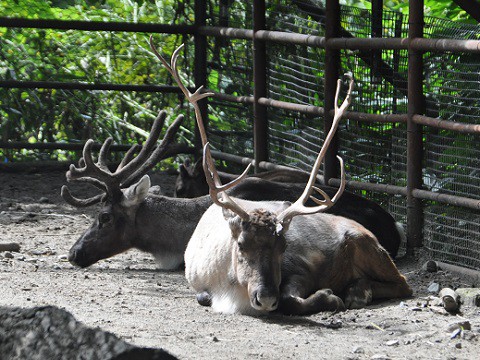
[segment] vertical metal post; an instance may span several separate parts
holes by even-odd
[[[414,198],[411,191],[418,189],[422,187],[423,133],[422,126],[418,125],[413,122],[413,115],[418,114],[424,114],[425,110],[425,102],[423,92],[423,52],[408,48],[408,110],[407,133],[407,252],[412,253],[415,248],[422,246],[423,236],[423,210],[421,200]],[[419,37],[423,37],[424,19],[424,0],[409,0],[409,27],[408,36],[410,40]]]
[[[340,70],[340,54],[339,50],[329,48],[328,43],[328,39],[338,37],[340,32],[340,9],[339,0],[326,0],[326,18],[325,35],[327,42],[325,58],[325,75],[324,98],[324,107],[325,111],[324,120],[324,130],[326,135],[331,127],[333,120],[333,114],[330,113],[334,108],[334,100],[337,82]],[[336,156],[338,149],[338,136],[335,135],[328,149],[325,157],[324,172],[325,184],[328,184],[329,179],[338,176],[339,170],[338,163]]]
[[[195,51],[194,74],[195,87],[197,88],[203,85],[207,85],[207,41],[206,36],[202,35],[195,31],[194,40]],[[207,2],[202,0],[195,0],[195,5],[194,9],[195,17],[195,25],[196,29],[201,26],[206,26],[207,6]],[[199,101],[199,105],[202,117],[206,129],[208,129],[208,113],[207,100],[205,99]],[[195,121],[195,134],[194,145],[197,154],[201,153],[202,144],[198,127]]]
[[[253,45],[253,54],[254,58],[253,65],[254,87],[254,145],[255,173],[260,171],[259,163],[262,161],[268,161],[268,129],[267,108],[258,103],[258,99],[267,95],[267,74],[266,45],[264,41],[257,40],[254,36]],[[253,27],[254,33],[260,30],[264,30],[266,26],[266,21],[265,10],[266,12],[265,0],[254,0],[253,5]]]
[[[371,33],[372,38],[379,38],[383,37],[382,31],[383,29],[383,0],[371,0],[372,8]],[[382,73],[380,68],[382,63],[382,50],[373,50],[371,53],[372,59],[371,78],[372,83],[378,83],[382,81],[382,77],[379,75]]]

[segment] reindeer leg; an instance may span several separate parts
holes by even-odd
[[[412,291],[407,283],[405,278],[398,270],[385,249],[378,244],[378,241],[370,236],[364,236],[350,242],[350,251],[354,252],[353,260],[355,269],[357,274],[362,274],[361,278],[355,280],[347,287],[345,300],[347,308],[362,308],[375,299],[383,299],[407,297],[412,295]]]
[[[345,311],[345,306],[342,300],[337,296],[333,294],[332,290],[328,289],[323,289],[317,291],[305,299],[297,296],[282,296],[279,305],[278,311],[286,315],[308,315],[326,311]]]
[[[338,296],[334,295],[331,289],[323,289],[315,291],[313,294],[308,295],[307,291],[312,288],[312,282],[307,279],[309,277],[304,274],[290,278],[286,284],[282,284],[281,297],[279,303],[278,311],[286,315],[307,315],[325,311],[341,311],[345,310],[345,306],[343,302]]]

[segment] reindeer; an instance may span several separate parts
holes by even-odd
[[[209,188],[203,171],[202,158],[200,158],[192,165],[188,160],[179,166],[179,172],[175,184],[174,196],[178,197],[189,198],[197,197],[205,195],[209,193]],[[291,168],[293,169],[276,169],[263,172],[252,175],[251,176],[270,181],[289,183],[305,183],[309,177],[309,173],[304,171]],[[228,182],[233,180],[238,176],[236,175],[224,172],[218,172],[221,182]]]
[[[187,97],[194,106],[198,125],[204,146],[203,165],[213,204],[201,218],[187,246],[185,253],[185,272],[188,282],[197,292],[197,300],[202,305],[211,305],[215,311],[231,313],[255,314],[276,311],[286,314],[304,315],[325,311],[340,311],[346,308],[362,308],[375,299],[404,297],[412,295],[412,291],[385,250],[371,232],[356,222],[342,217],[322,213],[336,203],[344,191],[346,184],[342,158],[338,157],[341,166],[341,185],[333,197],[314,185],[316,176],[342,115],[351,103],[352,78],[346,97],[340,108],[338,103],[341,81],[338,81],[335,97],[335,114],[332,126],[319,153],[304,192],[293,204],[286,202],[254,202],[235,198],[226,194],[226,190],[235,186],[246,177],[248,167],[237,179],[223,186],[214,165],[197,101],[212,93],[200,93],[201,88],[191,95],[187,89]],[[309,198],[317,204],[313,207],[304,206]],[[318,199],[312,195],[314,190],[324,198]]]
[[[162,129],[167,113],[162,110],[154,122],[150,134],[138,155],[134,156],[139,147],[134,145],[127,153],[115,171],[111,172],[107,165],[107,157],[112,140],[108,138],[101,147],[97,162],[93,160],[92,152],[93,140],[87,140],[83,150],[83,155],[78,166],[72,164],[66,174],[67,182],[85,182],[93,185],[101,190],[100,194],[84,199],[74,197],[67,186],[62,186],[61,195],[66,202],[76,207],[85,207],[101,203],[101,208],[94,222],[80,237],[70,249],[68,259],[72,264],[82,267],[87,267],[99,261],[135,248],[153,255],[161,269],[170,270],[179,268],[183,263],[183,257],[186,246],[201,216],[213,202],[208,195],[193,199],[185,199],[173,198],[152,192],[149,175],[145,175],[158,161],[174,151],[173,139],[183,119],[181,114],[168,128],[162,141],[155,150],[155,145]],[[292,189],[273,184],[261,183],[253,179],[232,191],[234,195],[254,199],[276,199]]]
[[[167,270],[178,269],[183,263],[183,256],[188,242],[198,222],[205,211],[213,204],[209,195],[191,199],[179,199],[153,193],[150,184],[150,179],[146,174],[159,160],[176,151],[172,140],[184,116],[179,116],[168,129],[160,145],[153,151],[167,114],[163,110],[155,121],[149,136],[139,154],[134,157],[138,147],[133,147],[126,154],[119,166],[113,173],[108,170],[107,163],[108,150],[112,140],[107,138],[100,151],[97,162],[93,160],[92,150],[93,140],[87,141],[83,150],[83,157],[77,166],[72,164],[66,175],[69,182],[87,182],[99,188],[103,192],[86,199],[80,199],[72,196],[67,186],[63,186],[61,193],[66,202],[77,207],[85,207],[100,203],[101,207],[94,221],[69,250],[69,260],[72,264],[82,267],[87,267],[99,261],[135,248],[153,255],[157,261],[159,268]],[[395,225],[394,219],[378,205],[364,198],[345,192],[338,205],[331,210],[356,220],[369,222],[374,233],[386,234],[378,237],[383,241],[384,246],[396,254],[400,240],[400,234]],[[295,200],[303,190],[298,185],[284,184],[249,177],[236,187],[228,190],[230,195],[252,200]],[[332,189],[328,187],[321,187],[326,193],[333,195]],[[158,54],[152,42],[152,50]]]
[[[370,200],[350,192],[346,191],[338,201],[337,206],[326,209],[325,212],[345,217],[358,222],[373,233],[392,258],[396,257],[401,242],[405,240],[403,226],[395,221],[393,217],[378,204]],[[257,201],[262,194],[268,197],[262,200],[274,200],[295,201],[304,189],[303,185],[293,183],[306,182],[309,178],[309,174],[301,170],[294,169],[290,171],[277,170],[253,175],[263,180],[256,181],[252,178],[247,179],[247,183],[257,187]],[[208,193],[208,184],[204,173],[200,174],[197,163],[193,169],[180,166],[180,173],[176,185],[176,197],[192,197],[201,196]],[[173,52],[170,65],[157,50],[153,42],[154,38],[150,37],[150,47],[155,55],[170,73],[185,96],[193,106],[197,117],[201,115],[197,103],[201,99],[213,94],[209,93],[203,93],[200,87],[193,95],[182,82],[178,71],[177,60],[182,44]],[[315,184],[330,196],[335,194],[335,188],[323,184]],[[220,172],[220,179],[232,182],[237,176]],[[243,190],[237,189],[244,199],[253,199],[250,195],[242,194]],[[203,142],[206,142],[206,135],[202,134]],[[285,182],[290,184],[279,184],[275,182]],[[309,199],[308,205],[315,205]],[[249,190],[245,185],[245,190]]]

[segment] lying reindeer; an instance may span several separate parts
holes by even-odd
[[[153,151],[167,113],[161,111],[153,126],[148,138],[139,154],[133,157],[136,146],[128,152],[116,171],[110,172],[107,166],[107,153],[112,139],[106,140],[100,151],[97,163],[92,159],[92,140],[86,143],[79,167],[72,164],[66,175],[69,182],[88,182],[103,190],[101,194],[85,199],[80,199],[72,196],[66,185],[62,187],[62,196],[67,203],[77,207],[84,207],[101,203],[101,208],[92,225],[82,234],[69,251],[69,261],[73,264],[82,267],[87,267],[99,261],[135,248],[153,255],[161,269],[177,269],[183,264],[183,257],[188,241],[203,213],[213,204],[209,195],[191,199],[174,198],[152,193],[149,178],[145,173],[171,150],[174,135],[182,120],[182,116],[172,123],[160,145]],[[255,200],[294,200],[301,192],[301,188],[293,185],[276,183],[254,178],[250,178],[235,188],[230,190],[230,195]],[[366,209],[380,218],[383,214],[376,203],[360,203],[356,195],[343,196],[345,207],[337,207],[341,211],[346,211],[352,217]],[[398,245],[392,242],[389,246],[398,250]],[[388,224],[388,218],[385,227],[396,224],[392,221]],[[398,233],[394,226],[394,235]],[[388,246],[389,237],[385,237]],[[325,189],[329,194],[331,189]]]
[[[196,117],[204,145],[204,170],[214,204],[207,210],[199,222],[188,244],[185,254],[185,272],[187,280],[197,292],[197,299],[201,305],[210,305],[217,311],[233,313],[255,314],[277,310],[285,314],[304,315],[324,311],[338,311],[346,308],[362,308],[374,299],[404,297],[410,296],[412,292],[405,279],[398,271],[387,253],[372,233],[358,223],[342,217],[320,213],[335,204],[344,191],[345,179],[342,159],[338,156],[342,171],[340,188],[332,198],[320,189],[314,186],[316,175],[340,120],[351,100],[352,79],[345,100],[339,109],[337,104],[340,87],[339,79],[335,99],[335,115],[332,125],[318,156],[304,192],[295,203],[281,202],[255,202],[237,199],[227,195],[224,191],[238,184],[246,174],[246,170],[237,180],[222,186],[210,153],[200,112],[196,110]],[[305,203],[310,197],[318,206],[306,208]],[[323,196],[323,201],[311,195],[314,190]],[[192,96],[188,99],[196,106],[199,97]]]
[[[134,145],[127,153],[116,170],[112,173],[107,166],[107,157],[112,138],[107,139],[102,146],[96,164],[93,159],[92,152],[93,140],[86,141],[83,151],[83,157],[79,162],[79,166],[71,165],[66,175],[68,182],[85,182],[94,185],[103,192],[86,199],[81,199],[73,196],[66,185],[62,187],[61,195],[67,203],[77,207],[84,207],[100,203],[102,206],[93,224],[82,234],[69,251],[69,260],[72,264],[87,268],[98,261],[135,248],[153,255],[162,269],[178,269],[183,263],[183,257],[186,246],[201,216],[212,203],[209,195],[193,199],[172,198],[151,192],[150,180],[146,172],[171,151],[173,138],[184,117],[180,115],[168,128],[160,145],[155,150],[155,145],[162,129],[167,113],[162,110],[154,123],[149,136],[138,155],[133,157],[138,147]],[[233,195],[256,200],[282,198],[283,194],[293,191],[288,187],[251,179],[233,191]]]
[[[370,200],[350,192],[346,191],[339,201],[338,205],[325,210],[325,212],[346,217],[360,223],[373,233],[392,258],[396,257],[400,244],[405,237],[402,225],[396,222],[394,218],[378,204]],[[256,177],[261,178],[265,181],[258,181],[258,197],[262,192],[267,196],[262,200],[274,200],[295,201],[303,191],[304,186],[297,184],[289,184],[281,185],[273,182],[305,183],[309,178],[309,174],[303,171],[291,169],[291,171],[275,170],[254,175]],[[198,167],[196,164],[193,169],[180,166],[180,174],[177,178],[176,189],[176,196],[185,197],[201,196],[208,193],[208,184],[204,173],[200,174]],[[150,37],[150,45],[153,52],[172,76],[181,90],[194,107],[196,116],[201,114],[196,102],[205,96],[199,88],[195,94],[191,94],[183,84],[178,73],[177,64],[178,55],[183,45],[176,49],[172,56],[170,64],[160,55],[153,43],[152,37]],[[335,188],[317,183],[315,185],[332,197],[335,192]],[[233,175],[224,173],[219,177],[223,181],[231,181],[237,177]],[[240,196],[249,199],[253,199],[247,196]],[[250,176],[248,183],[253,181]],[[275,198],[275,194],[280,195]]]
[[[192,166],[188,161],[179,166],[179,173],[176,179],[174,197],[190,198],[202,196],[209,193],[209,189],[202,166],[202,159],[198,159]],[[309,174],[301,170],[297,170],[292,168],[293,169],[276,169],[267,171],[252,175],[254,177],[260,178],[265,180],[286,183],[304,183],[309,179]],[[229,182],[235,179],[237,175],[222,172],[218,172],[221,182]]]
[[[80,199],[72,196],[67,186],[62,187],[62,196],[67,203],[77,207],[84,207],[101,203],[101,208],[92,225],[82,234],[69,251],[69,260],[72,264],[82,267],[87,267],[99,261],[135,248],[153,255],[161,269],[175,269],[183,265],[183,255],[189,240],[200,218],[213,202],[208,195],[192,199],[180,199],[151,193],[149,177],[145,175],[159,160],[172,153],[172,141],[183,117],[178,117],[169,128],[161,144],[154,150],[167,113],[161,111],[153,126],[148,138],[139,154],[134,158],[136,147],[132,147],[114,173],[110,172],[107,167],[107,157],[111,139],[106,140],[100,151],[97,163],[94,162],[92,154],[92,139],[87,142],[83,151],[83,156],[78,167],[72,164],[67,174],[67,180],[73,182],[85,182],[95,185],[102,193],[86,199]],[[360,221],[367,221],[384,246],[395,256],[400,243],[400,231],[392,217],[379,206],[373,202],[353,194],[345,192],[337,207],[331,209],[339,214]],[[228,191],[230,195],[253,200],[295,200],[303,190],[299,186],[277,183],[254,178],[249,178],[235,188]],[[328,187],[321,188],[332,196],[334,191]],[[156,51],[152,43],[152,50]]]

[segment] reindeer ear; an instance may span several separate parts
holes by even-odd
[[[151,184],[150,179],[148,175],[144,175],[137,183],[132,185],[126,189],[122,190],[123,192],[123,197],[121,202],[123,206],[127,207],[137,205],[141,203],[145,199],[148,194]]]
[[[192,172],[192,174],[197,176],[200,174],[204,175],[203,174],[203,157],[200,157],[196,162],[194,165]]]
[[[232,238],[237,239],[241,231],[241,220],[240,216],[239,216],[230,210],[223,208],[222,207],[222,211],[224,218],[228,223],[230,230],[231,230]]]
[[[188,171],[187,165],[184,163],[179,166],[179,173],[181,178],[186,178],[190,177],[190,175]]]

